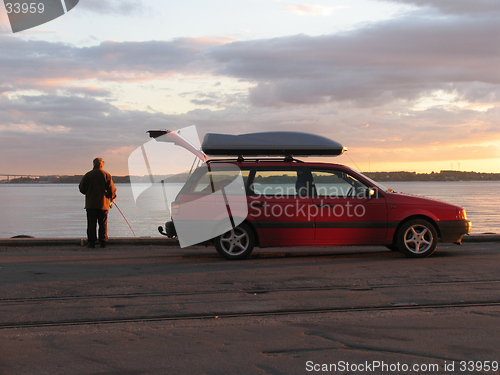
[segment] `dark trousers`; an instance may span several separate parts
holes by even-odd
[[[94,242],[98,239],[102,242],[107,241],[107,222],[108,212],[107,210],[93,209],[87,209],[87,236],[89,242]],[[96,231],[97,223],[99,225],[98,238]]]

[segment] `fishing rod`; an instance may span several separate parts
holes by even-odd
[[[131,226],[126,218],[116,203],[116,202],[113,201],[112,204],[114,203],[114,204],[126,222],[131,230],[135,238],[136,237],[137,237]]]

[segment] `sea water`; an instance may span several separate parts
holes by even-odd
[[[84,196],[79,192],[77,184],[0,184],[0,238],[8,238],[18,235],[28,235],[40,238],[86,238],[86,213],[84,209]],[[464,207],[473,225],[472,233],[500,233],[500,196],[500,181],[418,182],[384,182],[385,186],[396,191],[437,199]],[[130,184],[117,184],[117,198],[116,203],[138,237],[161,237],[156,228],[171,219],[162,196],[152,195],[138,205],[135,202]],[[109,211],[109,237],[133,237],[134,235],[125,220],[115,206]]]

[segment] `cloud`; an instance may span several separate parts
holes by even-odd
[[[336,10],[347,8],[344,6],[327,6],[315,5],[304,3],[300,4],[294,5],[288,5],[285,9],[285,11],[301,16],[306,15],[311,15],[315,16],[318,15],[325,16],[329,16],[333,14]]]
[[[89,97],[102,98],[108,98],[112,96],[112,92],[108,89],[104,89],[93,86],[81,86],[79,87],[66,87],[62,90],[65,95],[81,95]]]
[[[105,1],[95,0],[81,0],[78,5],[78,9],[80,9],[100,14],[121,15],[139,15],[143,13],[145,9],[143,1],[139,0],[109,0]]]
[[[125,137],[129,134],[135,133],[139,129],[146,131],[151,126],[157,126],[172,118],[163,114],[138,111],[122,110],[110,103],[91,97],[86,97],[49,94],[45,95],[24,95],[11,99],[4,97],[0,97],[0,110],[4,131],[16,133],[17,124],[36,124],[38,130],[47,129],[44,133],[49,134],[54,130],[63,127],[69,132],[75,135],[75,139],[93,139],[95,135],[99,133],[99,137],[95,138],[96,143],[102,142],[114,143],[116,139]]]
[[[121,42],[107,41],[95,46],[87,47],[76,47],[72,45],[61,43],[52,43],[41,41],[25,41],[6,36],[0,39],[0,49],[5,52],[0,61],[0,86],[7,84],[21,88],[35,88],[48,91],[75,82],[87,79],[96,79],[102,81],[122,81],[126,82],[149,81],[180,72],[190,74],[201,71],[206,73],[209,62],[204,61],[204,51],[212,46],[227,43],[229,39],[219,38],[182,38],[169,41]]]
[[[141,111],[123,110],[109,103],[89,97],[69,96],[48,94],[46,95],[26,95],[11,99],[0,96],[0,157],[7,162],[4,167],[12,171],[19,171],[36,174],[40,173],[71,174],[87,171],[91,159],[97,155],[116,159],[114,168],[126,174],[126,159],[117,160],[117,150],[137,147],[148,140],[147,130],[158,128],[163,129],[168,124],[174,128],[179,128],[190,125],[181,118],[164,114]]]
[[[20,88],[34,88],[49,92],[66,85],[76,85],[79,81],[91,79],[103,82],[129,82],[152,81],[178,75],[212,75],[246,81],[253,86],[249,92],[250,103],[255,106],[285,107],[295,105],[310,105],[331,102],[348,102],[361,107],[379,105],[401,99],[411,101],[430,95],[439,90],[475,100],[474,95],[486,96],[488,91],[497,94],[500,77],[498,67],[500,51],[494,37],[500,34],[500,25],[496,18],[436,17],[410,15],[392,20],[368,25],[349,32],[319,36],[298,35],[279,38],[236,42],[230,39],[206,38],[180,38],[169,41],[119,42],[108,41],[92,47],[76,47],[68,44],[21,40],[5,37],[0,39],[0,48],[8,53],[8,57],[0,59],[0,85]]]
[[[497,17],[500,12],[500,2],[496,0],[477,0],[473,1],[467,0],[455,0],[451,1],[435,0],[380,0],[382,1],[414,5],[414,6],[432,9],[444,14],[464,15],[471,16],[488,16]]]
[[[448,90],[451,84],[473,83],[478,82],[494,85],[500,84],[500,72],[497,68],[500,52],[494,36],[500,34],[500,23],[495,19],[431,19],[410,17],[368,26],[349,33],[313,37],[301,35],[265,40],[242,42],[211,48],[208,55],[220,64],[215,73],[248,80],[257,84],[250,92],[250,99],[254,105],[282,106],[288,104],[322,103],[326,101],[354,101],[361,105],[375,105],[398,98],[412,100],[435,90]]]

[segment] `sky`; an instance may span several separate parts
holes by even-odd
[[[265,131],[289,130],[315,133],[336,140],[349,149],[345,155],[323,161],[345,164],[362,171],[394,171],[437,172],[444,169],[500,173],[500,0],[319,0],[310,2],[287,0],[188,0],[180,2],[129,0],[80,0],[79,4],[64,16],[24,32],[12,33],[4,6],[0,1],[0,174],[65,175],[83,174],[92,167],[92,158],[99,156],[106,160],[105,169],[114,175],[128,175],[127,160],[132,151],[149,140],[146,131],[152,129],[177,129],[196,124],[200,137],[207,133],[238,134]]]

